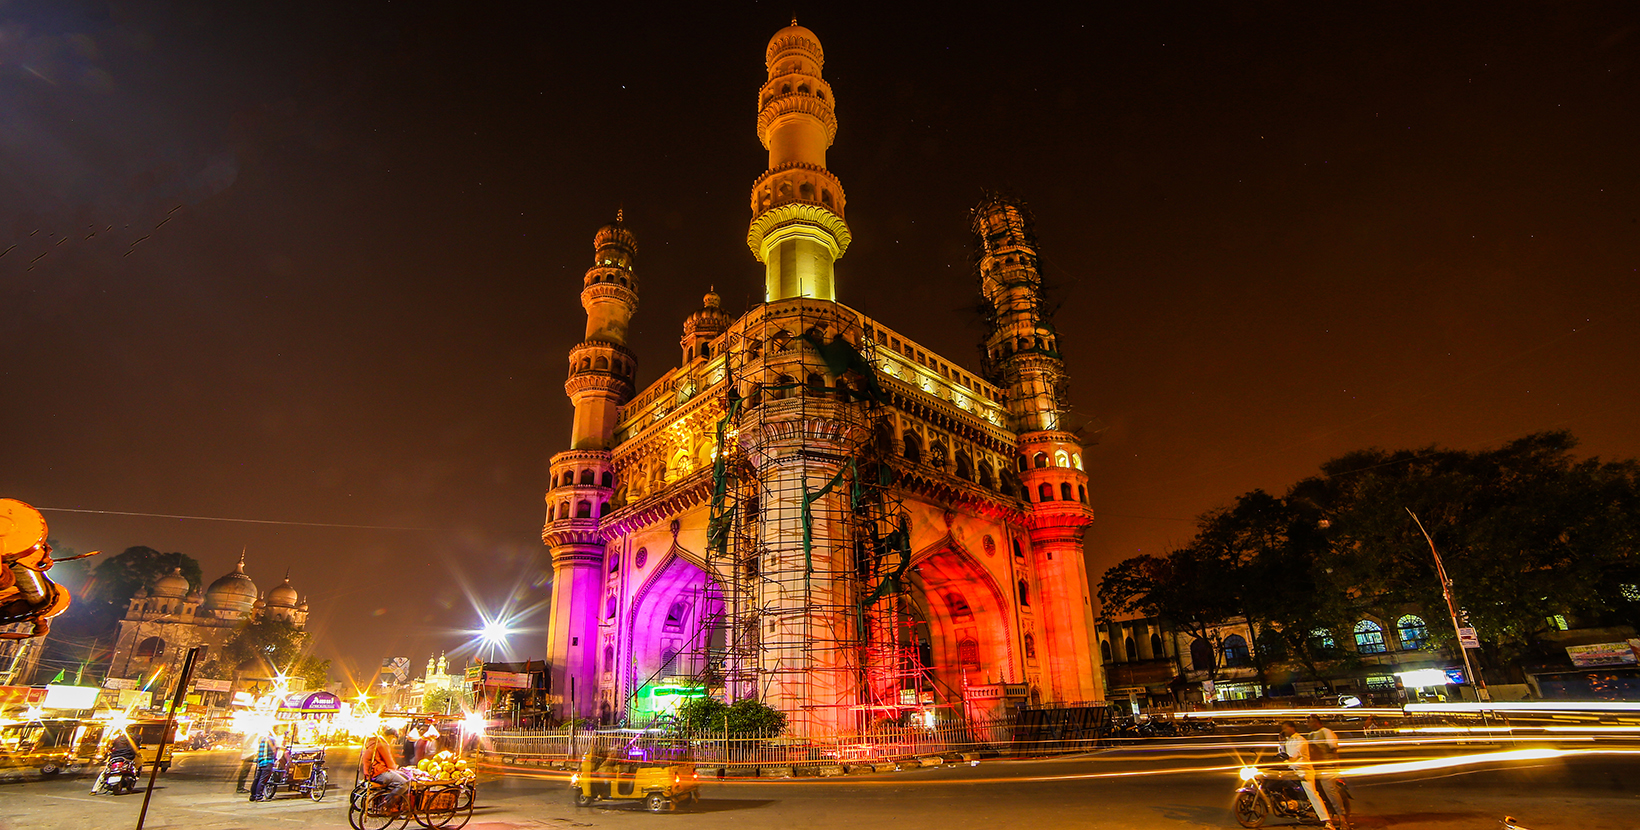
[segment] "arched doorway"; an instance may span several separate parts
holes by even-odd
[[[721,665],[713,665],[713,657],[721,658],[724,644],[723,617],[724,604],[715,580],[680,549],[674,548],[636,597],[626,622],[624,636],[625,656],[619,673],[622,697],[628,702],[629,716],[642,721],[657,714],[669,704],[655,690],[694,685],[701,676],[721,671]]]
[[[948,537],[914,558],[910,574],[911,595],[918,615],[927,625],[930,678],[935,688],[936,699],[947,704],[963,705],[962,691],[966,686],[1018,681],[1012,618],[1007,595],[977,560]]]

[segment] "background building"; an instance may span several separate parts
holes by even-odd
[[[849,247],[844,190],[824,162],[838,125],[818,37],[794,22],[770,40],[755,127],[769,153],[767,170],[753,183],[748,245],[766,271],[765,302],[735,317],[712,290],[682,324],[680,363],[641,390],[626,334],[640,297],[636,236],[622,218],[598,230],[580,298],[587,314],[585,337],[570,351],[565,389],[575,408],[570,449],[552,457],[544,536],[554,571],[548,658],[557,717],[625,718],[657,686],[689,687],[730,700],[757,698],[786,713],[794,733],[843,732],[917,709],[968,717],[995,714],[1017,696],[1036,702],[1094,701],[1103,695],[1081,538],[1092,517],[1079,437],[1068,428],[1059,335],[1048,320],[1029,215],[1018,201],[989,197],[973,213],[980,301],[987,328],[978,371],[940,356],[837,300],[834,263]],[[892,280],[878,277],[871,289],[891,290]]]
[[[155,669],[178,669],[189,647],[206,646],[202,662],[221,656],[221,650],[246,624],[261,618],[282,619],[299,629],[305,628],[309,608],[287,578],[263,596],[246,571],[243,553],[234,570],[215,580],[203,591],[192,589],[178,568],[135,594],[120,625],[108,675],[112,678],[133,679],[150,676]]]

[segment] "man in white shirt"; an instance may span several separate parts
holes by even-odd
[[[1316,777],[1321,791],[1331,803],[1335,813],[1342,813],[1344,825],[1349,825],[1350,806],[1342,787],[1342,782],[1338,775],[1339,763],[1339,741],[1337,733],[1326,726],[1318,715],[1310,714],[1307,723],[1310,730],[1306,736],[1311,748]]]
[[[1324,821],[1324,830],[1336,830],[1329,813],[1315,786],[1315,774],[1309,742],[1298,730],[1297,724],[1292,721],[1285,721],[1280,724],[1282,738],[1280,746],[1288,761],[1289,768],[1299,775],[1302,787],[1318,818]]]

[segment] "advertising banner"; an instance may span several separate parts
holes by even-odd
[[[103,682],[103,687],[109,689],[123,690],[136,689],[139,685],[139,681],[134,678],[118,678],[108,677]]]
[[[1581,668],[1637,664],[1636,652],[1627,641],[1619,642],[1600,643],[1566,647],[1566,651],[1574,666]]]
[[[530,676],[527,674],[489,671],[485,671],[483,685],[489,687],[526,689],[530,687]]]
[[[223,680],[202,678],[193,681],[193,687],[196,691],[205,692],[226,692],[231,690],[232,686],[232,680]]]

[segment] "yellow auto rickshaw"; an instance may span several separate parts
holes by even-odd
[[[84,747],[89,729],[95,729],[100,735],[100,727],[75,719],[41,719],[0,726],[0,767],[11,769],[36,767],[43,775],[52,775],[63,771],[78,772],[91,760]],[[90,741],[94,751],[95,741],[94,736]]]
[[[578,807],[586,807],[599,800],[640,800],[647,809],[656,813],[674,809],[684,801],[698,802],[700,782],[692,762],[672,757],[655,760],[639,757],[621,757],[595,750],[583,755],[579,771],[571,776],[572,802]]]
[[[145,769],[157,762],[161,772],[167,772],[171,764],[173,751],[176,741],[177,724],[173,722],[171,726],[171,734],[166,742],[162,756],[158,755],[160,740],[165,731],[166,721],[162,719],[133,721],[125,727],[125,732],[137,749],[139,765]]]

